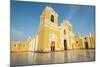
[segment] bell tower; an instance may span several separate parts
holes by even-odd
[[[57,26],[58,24],[58,14],[49,6],[47,6],[43,11],[40,17],[40,24],[49,24]]]
[[[44,52],[58,51],[61,50],[60,34],[60,31],[58,27],[58,14],[49,6],[47,6],[43,11],[40,17],[40,23],[38,31],[38,38],[37,51]]]

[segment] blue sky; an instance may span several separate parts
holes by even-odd
[[[95,6],[83,5],[85,6],[79,5],[63,4],[55,4],[47,3],[31,2],[16,1],[12,1],[11,4],[11,40],[20,41],[18,40],[23,41],[28,37],[34,37],[35,34],[37,30],[38,26],[40,22],[40,16],[43,10],[46,6],[51,6],[58,14],[59,15],[58,22],[59,26],[62,22],[64,18],[65,19],[69,20],[72,25],[73,29],[73,32],[76,34],[78,32],[82,35],[88,35],[90,33],[95,33]]]

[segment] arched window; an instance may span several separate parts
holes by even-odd
[[[14,44],[14,47],[16,47],[16,44]]]
[[[71,27],[69,25],[69,31],[71,31]]]
[[[51,15],[51,22],[54,22],[54,17],[55,16]]]
[[[64,30],[64,35],[66,35],[66,30]]]
[[[87,40],[87,37],[83,38],[86,40]]]
[[[75,42],[78,44],[78,41]]]

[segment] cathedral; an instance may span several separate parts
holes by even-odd
[[[85,48],[84,45],[83,39],[84,40],[78,33],[78,35],[74,35],[73,31],[72,26],[68,20],[64,19],[60,25],[59,27],[58,22],[58,18],[59,14],[58,16],[57,12],[53,11],[55,10],[53,9],[49,6],[47,6],[43,11],[40,17],[40,23],[37,34],[34,39],[35,40],[34,43],[35,44],[31,43],[32,46],[33,44],[32,49],[33,51],[42,52],[46,52],[59,51],[71,49],[78,49]],[[88,43],[86,47],[89,48],[88,46],[90,45]],[[91,46],[90,48],[92,48]]]
[[[84,49],[95,48],[95,38],[94,34],[90,34],[90,36],[80,36],[80,34],[75,35],[73,32],[72,26],[69,21],[65,19],[63,20],[62,21],[60,25],[58,25],[58,17],[59,17],[58,13],[53,10],[55,9],[53,9],[49,6],[47,6],[43,11],[40,17],[40,23],[36,33],[36,36],[29,41],[28,42],[27,47],[28,45],[28,49],[25,51],[29,51],[42,52],[49,52],[60,51],[64,50],[79,49]],[[14,46],[12,46],[12,48],[16,47]],[[13,51],[15,49],[11,50]]]

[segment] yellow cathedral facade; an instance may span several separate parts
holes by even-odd
[[[69,44],[74,44],[73,40],[74,34],[73,33],[71,23],[70,25],[69,21],[65,20],[64,19],[61,25],[62,26],[58,26],[58,14],[49,6],[47,6],[43,11],[40,17],[40,23],[39,28],[37,34],[38,38],[38,42],[37,43],[39,44],[33,44],[37,46],[35,49],[37,49],[35,51],[41,52],[45,52],[58,51],[70,49],[72,49],[72,45]]]
[[[58,19],[59,15],[58,16],[57,12],[53,11],[55,10],[53,9],[49,6],[47,6],[43,11],[40,17],[40,23],[36,37],[34,39],[36,40],[34,44],[31,43],[31,45],[34,45],[32,49],[33,51],[40,52],[46,52],[59,51],[71,49],[83,49],[87,47],[83,45],[85,45],[84,41],[85,43],[85,40],[79,35],[75,35],[73,32],[72,26],[68,20],[64,19],[60,25],[59,27],[58,23]],[[91,47],[88,46],[90,45],[92,44],[88,44],[88,45],[87,49],[88,48],[93,48],[96,46]],[[95,44],[94,40],[90,42],[94,42],[93,45]]]
[[[93,48],[94,50],[95,46],[95,36],[92,34],[89,35],[91,36],[80,36],[79,34],[75,35],[73,32],[72,26],[68,20],[64,19],[60,25],[59,27],[58,23],[58,19],[59,15],[58,16],[57,12],[53,11],[55,10],[53,9],[49,6],[47,6],[43,11],[40,17],[40,23],[36,34],[35,37],[29,40],[27,46],[29,48],[25,50],[29,51],[44,52],[60,51],[64,50],[79,49],[86,49]],[[15,46],[12,46],[13,49],[15,47],[17,49]],[[13,51],[14,51],[14,49],[10,50]]]

